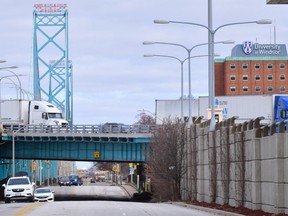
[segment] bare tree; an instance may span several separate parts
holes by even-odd
[[[153,136],[153,139],[151,143],[151,152],[150,158],[146,165],[146,175],[151,178],[153,197],[161,201],[174,200],[180,200],[180,186],[181,180],[186,171],[183,163],[185,138],[186,129],[184,124],[177,120],[173,122],[171,119],[165,121],[161,127],[158,127],[156,132]]]
[[[136,116],[136,118],[139,120],[135,123],[138,124],[145,124],[149,125],[157,123],[156,122],[155,117],[151,115],[148,115],[145,111],[144,109],[143,111]]]

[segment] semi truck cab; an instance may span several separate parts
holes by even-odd
[[[45,101],[31,101],[30,107],[30,111],[29,124],[34,124],[53,125],[58,125],[64,127],[68,126],[68,122],[64,119],[63,118],[61,111],[54,105]]]

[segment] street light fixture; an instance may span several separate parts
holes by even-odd
[[[145,41],[144,40],[143,45],[151,45],[158,44],[169,45],[178,46],[183,48],[187,51],[188,55],[187,60],[188,58],[188,76],[189,94],[188,92],[189,107],[188,126],[189,128],[192,124],[192,113],[191,109],[192,105],[191,106],[192,101],[191,88],[191,60],[190,62],[191,56],[191,52],[194,48],[205,45],[209,45],[211,43],[203,43],[192,46],[194,47],[188,48],[182,44],[166,42],[150,41]],[[215,42],[215,43],[230,44],[235,42],[231,40],[226,40],[228,41]]]
[[[27,91],[22,88],[21,91],[22,95],[22,99],[25,99],[25,94],[26,96],[26,97],[29,101],[31,95],[33,97],[32,93],[31,93]],[[20,90],[19,84],[18,86],[14,81],[11,81],[11,83],[7,82],[2,84],[12,84],[15,86],[13,87],[8,87],[10,88],[14,88],[16,91],[17,97],[18,99],[18,90]],[[12,80],[11,78],[10,80]]]
[[[8,77],[7,80],[8,78],[11,82],[10,83],[8,82],[2,83],[5,84],[12,84],[16,87],[14,87],[16,90],[16,97],[18,100],[18,90],[19,86],[14,82],[14,80]],[[11,88],[13,87],[8,87]],[[0,87],[1,89],[1,85]]]
[[[13,74],[13,77],[14,75],[17,79],[19,84],[20,92],[19,90],[20,94],[20,101],[22,99],[21,92],[22,91],[21,82],[19,78],[19,76],[24,76],[22,75],[18,75],[14,72],[9,69],[15,69],[19,67],[15,66],[12,66],[10,67],[1,67],[0,70],[7,71]]]
[[[214,40],[216,32],[220,29],[227,26],[245,24],[271,24],[272,22],[271,20],[267,19],[263,19],[254,21],[240,22],[230,23],[218,26],[217,28],[213,29],[209,26],[197,23],[189,22],[171,21],[155,19],[154,22],[156,24],[167,24],[171,23],[180,24],[185,24],[199,26],[205,28],[209,31],[210,39],[211,48],[209,50],[209,64],[210,68],[209,73],[209,106],[211,109],[211,119],[209,131],[214,131],[215,129],[215,107],[214,105],[215,91],[214,74],[215,76],[214,65],[214,44],[215,44]],[[211,17],[211,10],[209,10],[209,12],[208,16]]]
[[[13,77],[16,76],[19,80],[18,76],[23,76],[21,73],[20,75],[14,74],[16,75],[12,74],[14,75],[9,75],[1,77],[0,78],[0,129],[1,133],[3,131],[2,116],[2,102],[1,89],[1,85],[2,79],[6,78],[9,79],[11,78],[9,77]],[[20,93],[20,99],[21,97],[21,91]],[[18,94],[17,92],[17,96],[18,98]]]
[[[181,65],[181,122],[184,123],[184,119],[183,100],[184,95],[183,94],[183,65],[188,58],[186,58],[183,60],[182,60],[177,57],[169,55],[150,54],[145,54],[144,57],[160,57],[176,59]],[[190,59],[192,58],[201,57],[205,57],[209,55],[198,55],[196,56],[191,56]],[[216,54],[213,56],[221,56],[217,54]]]
[[[19,67],[17,66],[11,66],[9,67],[1,67],[0,70],[14,69],[17,69]]]
[[[1,85],[2,79],[6,79],[5,78],[10,80],[15,86],[17,86],[15,82],[11,79],[11,77],[15,77],[24,76],[23,74],[18,74],[20,75],[14,74],[16,75],[12,74],[14,75],[9,75],[0,77],[0,104],[2,100],[1,87]],[[0,117],[1,115],[1,105],[0,107]],[[18,98],[18,91],[17,93],[17,100]],[[21,96],[21,91],[20,93],[20,98]],[[19,85],[20,91],[21,89]],[[0,120],[1,122],[1,117]]]

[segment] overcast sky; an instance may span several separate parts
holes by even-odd
[[[207,30],[196,26],[176,24],[158,25],[153,23],[153,19],[161,19],[191,22],[207,25],[207,0],[87,0],[37,1],[27,0],[23,1],[16,0],[2,1],[0,17],[0,60],[7,60],[0,67],[16,65],[20,68],[13,70],[17,73],[27,75],[21,78],[22,88],[33,93],[32,51],[33,7],[34,3],[64,3],[68,4],[69,20],[69,55],[73,63],[74,89],[74,124],[96,124],[108,122],[115,122],[131,124],[136,121],[135,116],[143,109],[155,113],[155,99],[178,99],[180,95],[180,63],[172,59],[164,58],[144,58],[143,54],[153,54],[172,55],[182,59],[187,58],[187,52],[182,48],[164,45],[142,45],[143,41],[157,41],[183,44],[189,48],[197,44],[207,42]],[[213,5],[213,28],[227,23],[259,20],[264,18],[273,20],[273,25],[258,25],[254,24],[233,26],[221,29],[216,35],[215,41],[233,40],[238,44],[248,40],[253,42],[266,43],[274,42],[274,25],[276,26],[276,37],[277,43],[286,44],[288,33],[287,23],[288,19],[287,5],[266,5],[266,0],[216,0]],[[208,95],[207,57],[192,59],[192,96]],[[221,54],[223,58],[230,55],[233,45],[215,45],[215,53]],[[9,92],[11,98],[16,97],[16,90],[2,80],[2,98]],[[207,47],[200,47],[192,51],[192,55],[207,55]],[[185,65],[185,95],[188,95],[187,70],[187,65]]]

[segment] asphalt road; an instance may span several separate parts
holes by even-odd
[[[92,215],[111,216],[172,216],[178,215],[185,216],[204,216],[217,215],[215,214],[184,207],[177,205],[165,203],[140,203],[130,201],[130,194],[123,187],[117,186],[113,186],[103,183],[98,183],[82,186],[70,186],[61,187],[57,186],[51,187],[55,192],[55,202],[43,203],[12,202],[8,204],[0,203],[0,215],[11,216],[56,216],[88,216]]]
[[[0,211],[0,215],[11,216],[52,216],[93,216],[97,215],[106,216],[172,216],[178,215],[185,216],[209,216],[217,214],[210,213],[189,208],[182,207],[175,205],[164,203],[140,203],[134,202],[112,201],[62,201],[56,202],[44,203],[13,203],[4,205],[6,212],[1,205]]]
[[[52,187],[49,188],[53,188],[51,189],[55,191],[55,200],[58,201],[79,200],[83,201],[84,200],[121,200],[125,201],[126,200],[130,200],[130,196],[127,193],[123,188],[118,186],[104,185],[99,185],[95,186],[78,186]]]

